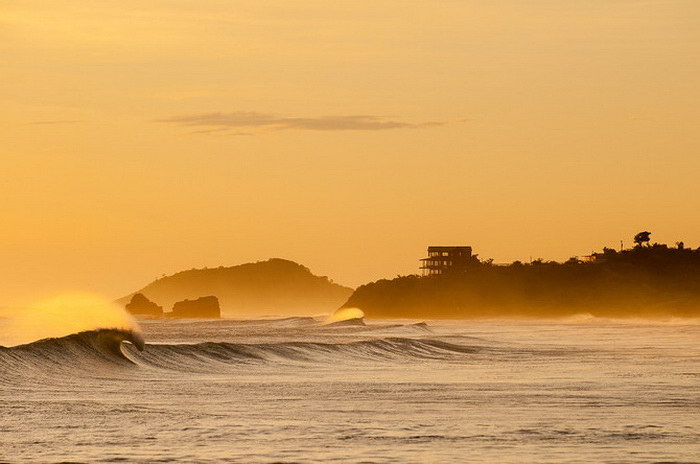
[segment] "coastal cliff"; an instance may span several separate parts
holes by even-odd
[[[536,261],[528,264],[517,262],[503,266],[477,260],[463,272],[451,274],[420,277],[415,275],[399,277],[391,280],[381,280],[358,287],[342,308],[358,307],[370,318],[421,318],[454,319],[512,317],[561,317],[584,313],[602,317],[700,317],[700,249],[670,248],[665,245],[656,244],[620,251],[608,249],[590,256],[586,262],[573,258],[565,263]]]

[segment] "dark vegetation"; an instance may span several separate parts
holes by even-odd
[[[402,276],[392,280],[381,280],[359,287],[343,307],[359,307],[371,318],[472,318],[517,316],[530,317],[558,317],[584,313],[602,317],[700,317],[700,249],[686,249],[681,241],[674,247],[656,243],[649,246],[649,232],[643,232],[635,236],[636,247],[619,251],[607,248],[584,259],[572,258],[563,263],[538,260],[527,264],[516,261],[509,265],[494,265],[491,260],[483,261],[475,260],[464,272],[422,277],[414,275]]]

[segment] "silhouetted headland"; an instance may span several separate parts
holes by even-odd
[[[428,258],[424,258],[422,268],[427,275],[400,276],[391,280],[381,280],[360,286],[343,306],[362,309],[369,318],[443,318],[447,319],[517,317],[561,317],[584,313],[602,317],[700,317],[700,250],[687,249],[680,242],[674,248],[663,244],[648,245],[650,232],[635,235],[636,247],[619,251],[607,248],[582,259],[572,258],[563,263],[538,260],[531,263],[514,262],[508,265],[494,265],[491,260],[481,261],[465,247],[431,247]],[[454,253],[460,266],[450,267],[450,253]]]
[[[308,268],[294,262],[282,259],[270,259],[270,260],[227,267],[193,269],[176,273],[156,280],[136,292],[164,307],[169,308],[179,301],[198,298],[204,295],[212,295],[218,297],[221,307],[221,312],[233,315],[277,315],[281,314],[314,315],[332,312],[346,301],[353,290],[334,283],[326,277],[313,275]],[[133,294],[117,301],[124,305]]]

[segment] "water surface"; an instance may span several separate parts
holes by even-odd
[[[676,323],[588,321],[575,323],[529,322],[371,322],[366,326],[325,326],[310,318],[249,321],[142,321],[147,344],[143,353],[128,342],[119,345],[124,334],[104,330],[0,350],[0,462],[22,463],[97,462],[153,463],[158,462],[395,462],[608,463],[700,462],[700,325],[681,321]]]

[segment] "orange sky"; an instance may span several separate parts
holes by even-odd
[[[0,303],[67,290],[90,290],[116,298],[161,275],[194,267],[228,265],[273,257],[291,258],[348,285],[414,272],[427,244],[470,244],[480,255],[500,262],[533,257],[564,259],[627,240],[640,229],[652,230],[654,240],[700,247],[700,3],[693,0],[463,0],[426,1],[230,0],[111,1],[61,0],[0,0],[0,155],[2,160],[0,250]]]

